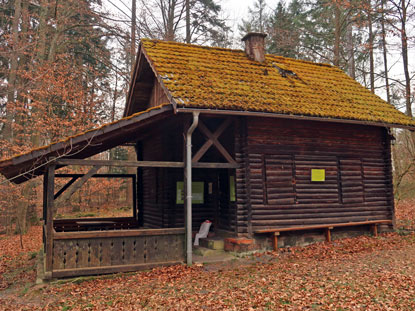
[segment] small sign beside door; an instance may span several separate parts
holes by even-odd
[[[204,202],[204,182],[192,182],[192,203],[195,204],[203,204]],[[184,204],[184,182],[177,182],[176,185],[176,204]]]

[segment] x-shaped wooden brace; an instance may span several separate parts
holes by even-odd
[[[198,162],[211,146],[214,145],[217,149],[230,164],[236,164],[236,162],[228,152],[222,145],[218,140],[219,137],[230,124],[231,124],[232,120],[228,118],[221,124],[213,134],[204,124],[202,121],[199,121],[198,129],[206,136],[207,140],[203,145],[193,157],[191,162]]]

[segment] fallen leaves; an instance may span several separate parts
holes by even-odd
[[[415,310],[415,235],[411,233],[406,235],[387,233],[375,238],[367,236],[336,240],[332,243],[318,243],[305,247],[298,247],[254,255],[239,260],[213,266],[195,265],[190,268],[182,265],[154,269],[146,272],[114,275],[92,278],[81,278],[52,283],[40,288],[36,287],[29,288],[25,293],[15,291],[0,295],[0,310],[165,310]],[[27,252],[40,245],[40,228],[35,228],[24,240],[26,250],[20,251],[18,237],[2,237],[0,244],[3,267],[9,275],[15,267],[11,265],[13,255],[18,266],[24,264]],[[30,242],[38,233],[37,242]]]
[[[31,227],[28,233],[22,236],[23,250],[21,247],[19,235],[10,236],[0,235],[0,290],[8,288],[12,286],[16,283],[21,283],[34,282],[36,275],[35,267],[37,255],[41,247],[41,227],[39,226]]]

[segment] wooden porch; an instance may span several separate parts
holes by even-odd
[[[191,264],[192,243],[192,221],[186,224],[183,220],[198,218],[199,213],[184,217],[184,210],[192,210],[192,205],[183,204],[192,198],[191,187],[187,186],[185,169],[209,169],[203,176],[205,198],[204,204],[208,207],[212,203],[209,194],[219,200],[217,193],[212,193],[218,186],[218,182],[207,173],[221,170],[225,172],[223,179],[227,181],[228,171],[238,167],[237,163],[217,139],[231,123],[227,118],[213,133],[200,122],[201,131],[206,141],[201,136],[196,145],[200,148],[190,161],[172,161],[159,159],[153,154],[143,156],[138,153],[139,161],[98,160],[71,158],[60,158],[51,160],[44,173],[44,228],[43,233],[45,279],[122,272],[148,269],[158,266],[170,265],[187,262]],[[91,178],[131,178],[133,187],[132,196],[133,208],[131,217],[55,219],[56,208],[69,199],[73,193]],[[157,174],[152,174],[151,169],[163,170],[165,180],[169,180],[167,185],[158,182],[158,192],[168,194],[171,211],[182,210],[182,219],[176,216],[174,221],[155,228],[152,224],[145,221],[152,214],[145,204],[149,204],[149,200],[154,200],[151,204],[163,212],[164,201],[146,196],[143,201],[143,193],[150,193],[155,190],[147,188],[152,183],[142,178],[162,178]],[[215,146],[227,162],[199,162],[201,158],[211,146]],[[138,174],[120,174],[98,173],[102,167],[132,167],[137,169]],[[81,174],[60,174],[54,172],[59,168],[72,165],[89,167],[88,172]],[[182,202],[176,198],[177,192],[174,186],[184,181]],[[68,178],[68,182],[56,190],[55,178]],[[177,153],[183,150],[183,145],[176,145]],[[152,150],[147,145],[144,150]],[[229,193],[224,197],[229,201]],[[135,150],[143,150],[141,146]],[[195,223],[197,228],[201,224]],[[228,180],[223,186],[228,184]]]
[[[52,242],[46,244],[46,265],[51,269],[46,271],[50,277],[54,278],[133,271],[148,269],[162,265],[170,265],[182,263],[185,258],[185,228],[159,229],[113,229],[107,230],[106,223],[110,221],[117,223],[116,219],[108,219],[99,221],[103,224],[102,231],[88,231],[58,232],[54,229],[49,237],[45,227],[46,240]]]

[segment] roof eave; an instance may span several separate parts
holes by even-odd
[[[197,112],[202,113],[223,115],[246,116],[267,117],[274,118],[287,119],[304,120],[326,122],[338,123],[353,124],[373,126],[392,128],[397,128],[406,129],[411,131],[415,131],[415,125],[413,126],[398,124],[369,121],[359,120],[344,119],[334,118],[320,117],[286,114],[267,112],[242,111],[236,110],[223,110],[219,109],[197,108],[187,108],[181,107],[176,109],[178,113],[188,113]]]
[[[37,171],[42,170],[45,166],[61,157],[72,156],[78,152],[77,147],[82,145],[82,143],[87,142],[87,146],[91,146],[94,139],[98,139],[101,135],[107,135],[122,128],[135,125],[134,123],[140,122],[165,113],[173,109],[169,104],[161,107],[155,107],[146,111],[141,112],[140,114],[119,120],[113,123],[108,124],[73,137],[68,137],[66,140],[57,142],[50,145],[35,149],[24,154],[15,156],[11,158],[0,161],[0,171],[6,178],[15,183],[20,183],[39,175]]]

